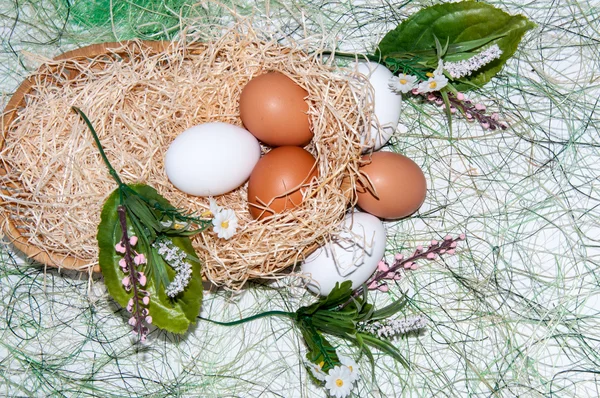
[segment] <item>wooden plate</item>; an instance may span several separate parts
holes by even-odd
[[[17,223],[19,218],[7,211],[1,213],[3,219],[1,226],[2,230],[11,243],[30,258],[45,265],[62,268],[88,271],[89,261],[55,252],[43,250],[34,245],[30,244],[28,238],[24,235],[27,231]],[[72,59],[82,60],[96,58],[106,55],[107,57],[124,56],[130,50],[136,47],[141,47],[153,53],[160,53],[171,43],[164,41],[128,41],[126,42],[111,42],[91,45],[74,50],[66,52],[53,59],[58,61]],[[25,107],[25,98],[27,94],[31,93],[34,85],[34,76],[23,81],[11,98],[3,112],[1,121],[2,133],[0,140],[0,151],[3,147],[11,124],[16,117],[19,111]],[[3,186],[1,190],[4,195],[9,196],[20,187],[14,186]],[[76,76],[77,71],[66,69],[62,71],[70,80]],[[0,168],[0,175],[6,175],[6,170],[3,164]],[[92,272],[100,272],[99,265],[92,268]],[[0,205],[6,206],[6,202],[0,199]]]

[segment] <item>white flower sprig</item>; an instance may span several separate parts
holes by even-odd
[[[175,277],[171,283],[166,287],[165,292],[167,296],[172,298],[183,291],[188,285],[192,275],[192,271],[191,264],[186,261],[188,255],[182,250],[176,246],[169,240],[162,239],[154,242],[152,245],[168,264],[174,269],[176,273]]]
[[[500,58],[503,52],[496,43],[488,48],[465,60],[454,62],[447,62],[444,64],[444,68],[453,79],[458,79],[471,74],[475,71],[495,60]]]
[[[403,319],[385,320],[372,322],[367,324],[362,327],[362,331],[376,335],[382,338],[390,338],[402,335],[425,328],[427,322],[425,318],[421,316],[414,316],[414,317]]]

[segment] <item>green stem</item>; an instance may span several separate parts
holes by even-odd
[[[371,61],[377,62],[381,63],[381,57],[369,54],[363,54],[343,52],[324,50],[326,51],[321,51],[322,56],[323,55],[332,55],[340,57],[358,59],[363,59],[365,58]]]
[[[98,148],[102,158],[105,164],[109,170],[109,172],[118,185],[122,189],[125,185],[121,180],[116,171],[112,166],[109,161],[105,153],[101,144],[98,136],[92,124],[84,113],[78,107],[72,106],[72,108],[84,121],[91,132]]]
[[[269,316],[283,316],[288,317],[294,319],[296,318],[296,313],[282,311],[278,311],[274,310],[275,311],[269,311],[261,313],[245,318],[236,321],[228,322],[222,322],[216,321],[206,318],[199,316],[198,318],[202,320],[208,321],[215,324],[225,326],[233,326],[241,324],[255,320],[261,318]]]

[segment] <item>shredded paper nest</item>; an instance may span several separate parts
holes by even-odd
[[[97,266],[96,233],[104,200],[116,187],[101,159],[90,133],[71,107],[76,105],[86,113],[96,128],[107,156],[124,181],[145,183],[154,187],[174,205],[187,211],[200,213],[208,209],[208,199],[190,196],[176,189],[167,179],[163,163],[165,152],[178,134],[197,124],[218,121],[241,125],[237,103],[243,87],[253,77],[272,70],[281,71],[308,91],[309,114],[315,138],[307,148],[318,160],[319,180],[307,193],[302,207],[262,222],[252,220],[248,211],[246,186],[216,198],[218,205],[234,209],[239,219],[238,233],[230,240],[220,239],[210,230],[195,236],[193,243],[204,265],[205,276],[213,283],[239,289],[247,279],[277,277],[282,269],[297,262],[323,242],[334,232],[349,205],[353,183],[361,153],[360,134],[362,126],[369,125],[370,93],[362,75],[341,75],[319,57],[311,55],[294,45],[285,46],[260,38],[252,30],[241,33],[238,27],[209,42],[182,39],[178,42],[147,45],[141,42],[129,43],[96,56],[70,56],[66,59],[46,61],[30,79],[31,85],[15,110],[4,114],[5,140],[1,155],[5,172],[3,185],[13,187],[3,192],[2,212],[13,237],[24,242],[25,252],[50,265],[60,266],[69,263],[82,270]],[[202,148],[197,156],[214,149]]]

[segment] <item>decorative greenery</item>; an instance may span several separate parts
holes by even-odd
[[[66,10],[73,22],[80,26],[90,29],[101,31],[110,31],[115,39],[121,40],[137,38],[169,40],[178,32],[181,18],[186,18],[194,9],[194,5],[198,2],[187,0],[129,0],[125,1],[103,0],[86,1],[76,0],[66,0]]]
[[[166,263],[153,247],[143,243],[143,238],[139,241],[141,253],[149,253],[146,273],[148,280],[146,289],[150,294],[151,299],[148,308],[153,320],[153,324],[160,328],[176,333],[182,333],[186,331],[190,323],[194,323],[200,310],[202,299],[202,275],[200,262],[196,255],[189,238],[185,236],[172,236],[168,238],[173,244],[185,252],[192,267],[192,276],[186,290],[174,299],[169,298],[165,292],[166,285],[163,281],[166,277],[167,283],[175,278],[175,271],[170,267]],[[115,245],[121,241],[122,232],[118,219],[117,209],[120,204],[121,189],[117,188],[106,201],[103,208],[97,236],[99,248],[99,262],[108,292],[124,308],[133,295],[133,291],[127,292],[123,287],[122,282],[123,274],[118,263],[122,257],[115,250]],[[168,206],[170,204],[152,188],[145,184],[127,185],[132,191],[146,198],[158,201],[162,205]],[[132,217],[128,215],[127,219],[130,226],[130,233],[139,236],[144,236],[144,232],[133,226],[131,222]],[[142,220],[141,226],[145,225]]]
[[[203,286],[200,261],[194,251],[189,236],[201,231],[209,225],[208,221],[185,214],[174,207],[153,188],[143,184],[124,184],[108,160],[92,124],[87,117],[79,108],[72,108],[84,120],[94,138],[99,151],[111,175],[119,186],[108,198],[103,207],[97,236],[99,248],[99,262],[109,294],[123,307],[129,307],[132,299],[134,305],[142,299],[136,295],[143,294],[149,297],[147,308],[153,324],[160,328],[176,333],[184,333],[188,328],[190,323],[194,323],[201,307]],[[165,289],[176,277],[176,272],[152,244],[158,240],[169,241],[187,255],[186,261],[191,265],[191,276],[184,291],[173,298],[167,296]],[[128,236],[136,236],[142,260],[136,262],[137,269],[131,269],[132,265],[120,263],[131,257]],[[140,293],[133,282],[133,289],[126,289],[130,282],[136,278],[136,272],[144,272],[147,280]],[[139,326],[139,320],[130,320],[134,329]],[[119,254],[118,246],[121,245],[125,258]],[[139,335],[143,338],[144,333],[137,329]],[[123,272],[128,274],[125,280]],[[121,216],[119,210],[124,209]],[[195,224],[199,228],[191,228]]]
[[[363,294],[357,297],[353,297],[352,281],[346,281],[340,284],[338,282],[328,296],[320,298],[315,304],[299,308],[296,312],[294,319],[303,336],[308,348],[307,359],[316,364],[323,363],[322,371],[327,372],[335,366],[341,364],[335,350],[322,334],[327,334],[349,340],[360,348],[368,357],[374,366],[374,358],[368,346],[374,347],[381,350],[395,359],[404,366],[408,368],[408,363],[398,349],[388,342],[367,333],[360,332],[357,328],[358,324],[390,317],[402,310],[406,304],[406,299],[399,300],[385,307],[375,311],[372,304],[367,303],[367,289],[363,289]]]
[[[375,55],[396,72],[414,73],[415,59],[419,60],[421,71],[435,69],[440,58],[447,62],[455,62],[468,59],[476,55],[486,48],[496,44],[502,52],[501,56],[478,69],[471,74],[452,83],[457,90],[465,91],[481,87],[497,74],[506,62],[515,52],[524,34],[536,25],[521,15],[512,16],[501,10],[488,4],[472,1],[464,1],[457,3],[446,3],[424,8],[411,16],[385,35],[379,44]],[[403,67],[403,63],[409,64],[411,68]]]
[[[597,127],[599,114],[597,68],[600,63],[596,20],[600,10],[588,1],[493,2],[507,11],[539,16],[539,37],[525,50],[528,63],[516,63],[505,70],[506,78],[485,86],[481,95],[496,98],[514,119],[510,134],[470,134],[469,126],[459,126],[465,134],[459,141],[438,136],[443,121],[426,104],[412,100],[403,110],[410,133],[393,148],[427,154],[420,165],[436,179],[437,192],[428,199],[432,208],[419,219],[402,221],[388,243],[390,251],[404,250],[408,241],[427,241],[443,221],[446,230],[464,230],[472,237],[457,259],[446,267],[432,267],[409,281],[415,292],[414,303],[436,323],[412,345],[410,358],[418,369],[409,374],[389,368],[389,361],[377,361],[377,386],[361,382],[354,397],[416,395],[429,396],[594,396],[597,386],[599,313],[596,299],[599,295],[596,227],[600,218],[600,186],[594,184],[599,160]],[[64,277],[65,271],[24,264],[8,247],[3,249],[0,263],[2,354],[0,381],[7,396],[88,396],[121,397],[136,393],[154,397],[189,396],[324,396],[323,389],[308,381],[288,352],[297,339],[284,322],[256,322],[229,334],[204,322],[182,341],[162,333],[142,355],[115,326],[112,306],[102,298],[103,283],[90,283],[86,277]],[[417,2],[371,3],[324,2],[310,1],[287,2],[255,2],[256,7],[270,6],[270,18],[287,26],[286,32],[334,32],[341,43],[369,41],[380,26],[403,14]],[[4,94],[9,95],[24,76],[20,63],[21,48],[33,53],[54,54],[87,43],[88,31],[68,37],[55,14],[41,12],[49,2],[36,0],[2,3],[4,53],[0,67]],[[298,298],[295,291],[269,289],[253,284],[244,295],[244,311],[258,311],[266,306],[284,306]],[[203,305],[210,316],[234,317],[240,310],[225,290],[206,297]],[[463,173],[448,172],[448,165],[464,164],[469,168]],[[110,35],[111,26],[104,26],[104,38]],[[302,10],[302,20],[289,18]]]

